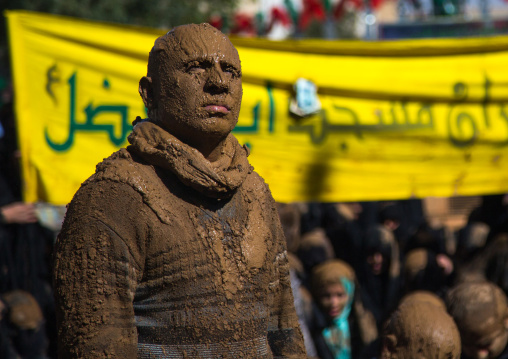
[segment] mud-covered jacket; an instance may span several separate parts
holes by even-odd
[[[55,285],[59,334],[59,358],[249,358],[306,357],[303,342],[293,304],[284,239],[272,197],[266,184],[253,170],[247,160],[247,150],[239,145],[232,135],[228,136],[220,160],[210,163],[196,150],[181,142],[158,126],[148,121],[140,121],[129,137],[130,146],[115,153],[97,166],[96,173],[83,184],[69,205],[65,221],[57,242],[55,265]]]

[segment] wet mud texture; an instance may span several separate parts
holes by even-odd
[[[447,310],[445,302],[441,298],[435,294],[429,291],[422,290],[418,290],[410,293],[404,296],[400,301],[399,306],[407,302],[426,302],[434,305],[439,307],[445,311]]]
[[[138,345],[145,353],[175,353],[173,357],[216,358],[271,358],[273,354],[284,357],[300,353],[303,345],[297,325],[288,275],[289,267],[282,232],[272,198],[262,179],[247,166],[243,167],[245,179],[239,183],[231,198],[220,200],[207,197],[183,184],[188,173],[181,179],[170,171],[149,164],[159,161],[141,147],[153,139],[143,142],[144,136],[136,137],[147,128],[160,135],[161,129],[148,122],[137,126],[131,139],[136,145],[115,154],[98,166],[97,173],[82,186],[70,205],[64,226],[57,243],[56,266],[56,289],[61,357],[104,357],[135,358]],[[228,143],[230,163],[241,163],[246,151],[231,136]],[[190,156],[194,161],[200,153],[185,150],[185,144],[170,147],[187,167]],[[192,166],[193,170],[207,162],[202,161]],[[229,166],[216,170],[224,174]],[[198,177],[205,178],[206,172]]]
[[[508,309],[506,296],[502,290],[494,284],[487,282],[463,283],[455,287],[448,293],[447,300],[448,310],[453,317],[460,331],[463,342],[469,345],[476,345],[487,342],[491,343],[496,335],[505,339],[496,344],[500,344],[498,348],[490,348],[499,353],[505,348],[507,342],[506,323],[508,316]]]
[[[381,359],[403,359],[410,358],[421,359],[425,358],[444,359],[459,359],[461,352],[461,344],[459,332],[451,316],[446,313],[443,308],[434,304],[425,301],[409,300],[399,306],[391,316],[385,327],[383,335],[383,349]]]
[[[177,112],[177,132],[184,135],[189,132],[210,133],[211,128],[219,130],[209,138],[218,138],[226,132],[213,162],[208,161],[202,152],[166,131],[172,127],[167,121],[168,110],[152,103],[150,112],[157,120],[137,121],[129,138],[130,146],[115,153],[97,166],[96,173],[83,184],[68,207],[66,218],[56,246],[55,283],[59,337],[59,358],[305,358],[305,351],[294,308],[285,243],[274,201],[267,186],[248,163],[247,152],[229,132],[230,119],[224,117],[199,123],[200,111],[187,122]],[[183,113],[197,104],[175,103]],[[179,50],[190,56],[194,45],[182,46]],[[214,43],[216,30],[203,30],[200,24],[200,31],[209,32]],[[183,79],[178,85],[185,88]]]
[[[140,94],[148,110],[149,118],[182,141],[197,149],[209,160],[215,161],[219,158],[222,142],[232,130],[237,123],[243,94],[241,76],[241,64],[237,51],[226,36],[208,24],[179,26],[164,36],[157,39],[150,54],[147,75],[140,80]]]

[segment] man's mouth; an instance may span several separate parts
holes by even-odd
[[[223,114],[228,114],[230,111],[228,107],[221,105],[213,104],[209,104],[211,105],[207,105],[204,107],[205,111],[210,112],[208,113]]]

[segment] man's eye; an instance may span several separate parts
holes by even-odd
[[[199,73],[204,72],[206,68],[205,64],[202,63],[197,61],[194,61],[186,65],[186,72],[191,73]]]
[[[235,67],[228,65],[224,65],[223,67],[223,71],[227,73],[231,73],[234,77],[240,76],[240,71],[235,68]]]

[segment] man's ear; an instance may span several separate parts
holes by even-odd
[[[142,99],[145,106],[148,110],[149,113],[153,108],[154,99],[153,96],[153,90],[152,81],[151,77],[150,77],[145,76],[140,79],[139,86],[139,93]]]
[[[383,350],[385,350],[392,354],[392,358],[393,356],[394,358],[393,354],[397,353],[396,352],[397,343],[397,339],[395,335],[391,334],[388,334],[383,336],[383,341],[382,346],[383,344]]]

